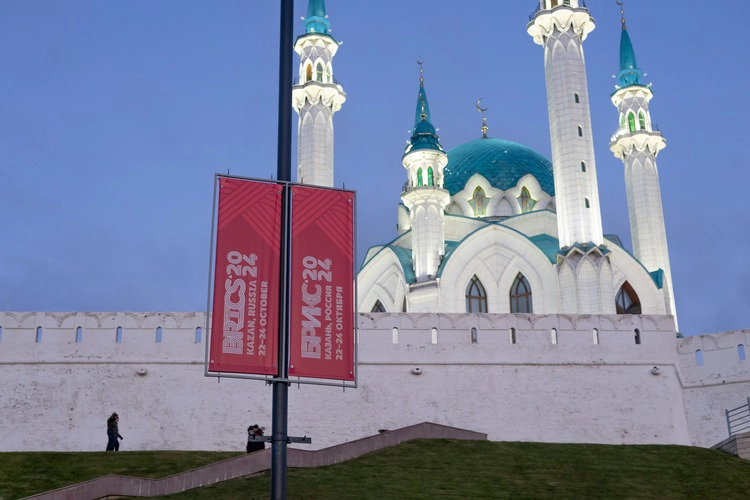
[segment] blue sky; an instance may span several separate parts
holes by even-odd
[[[276,175],[279,2],[236,0],[0,0],[0,219],[0,311],[205,311],[214,172],[266,178]],[[447,150],[481,135],[481,118],[474,106],[479,97],[488,108],[489,135],[519,142],[551,157],[542,50],[524,31],[535,1],[435,0],[430,2],[327,0],[334,37],[344,42],[334,61],[334,76],[343,84],[349,98],[336,117],[336,183],[358,191],[358,242],[360,259],[368,247],[395,237],[396,209],[405,175],[400,159],[413,119],[418,83],[417,57],[422,58],[433,121]],[[654,86],[650,113],[669,143],[658,159],[680,328],[687,335],[750,327],[749,211],[742,190],[750,186],[747,119],[750,109],[746,86],[750,78],[743,34],[750,4],[741,0],[726,0],[707,9],[704,1],[626,0],[628,27],[640,66]],[[622,164],[609,153],[608,142],[617,125],[617,113],[609,100],[618,66],[620,15],[614,0],[588,0],[597,28],[584,43],[604,229],[630,243]],[[307,1],[295,1],[295,33],[300,34]]]

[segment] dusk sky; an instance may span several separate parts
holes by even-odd
[[[218,172],[260,178],[276,176],[279,2],[251,0],[1,0],[0,11],[0,311],[204,311],[206,307],[214,175]],[[446,150],[481,136],[477,99],[486,107],[490,136],[516,141],[551,158],[542,47],[535,45],[525,29],[536,0],[326,1],[333,37],[343,42],[334,61],[334,76],[344,87],[348,100],[335,116],[335,183],[358,192],[358,263],[370,247],[396,237],[396,209],[406,176],[400,160],[414,117],[419,75],[416,59],[424,60],[424,75],[432,118]],[[750,328],[750,205],[739,189],[750,189],[748,62],[745,37],[750,4],[743,0],[701,1],[625,0],[627,25],[645,81],[653,83],[652,118],[668,142],[658,162],[680,330],[687,335]],[[619,122],[610,98],[619,66],[620,12],[614,0],[587,0],[597,27],[584,42],[604,232],[617,234],[631,248],[622,163],[611,154],[607,145]],[[307,0],[295,0],[295,35],[301,35]],[[293,152],[296,173],[296,112]]]

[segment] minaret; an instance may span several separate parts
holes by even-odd
[[[306,33],[297,38],[294,48],[300,58],[298,83],[293,86],[293,106],[299,115],[298,134],[298,170],[297,181],[306,184],[332,187],[334,182],[333,174],[334,138],[333,115],[339,110],[346,99],[343,87],[334,81],[332,61],[340,44],[330,34],[330,23],[326,14],[324,0],[309,0],[307,17],[303,19]]]
[[[447,155],[440,144],[436,131],[431,122],[429,106],[424,85],[422,68],[420,62],[420,83],[417,101],[415,123],[402,162],[408,173],[408,182],[401,198],[405,205],[409,209],[412,232],[412,248],[413,268],[418,282],[422,282],[434,280],[445,250],[443,223],[445,209],[450,201],[450,193],[443,188],[443,170],[448,161]]]
[[[533,37],[534,42],[544,47],[544,54],[557,215],[560,248],[564,249],[577,243],[585,245],[591,243],[598,245],[603,244],[603,236],[592,134],[583,46],[583,42],[595,26],[594,20],[581,0],[540,0],[539,5],[527,27],[527,32]]]
[[[641,79],[644,75],[637,65],[634,50],[626,26],[623,10],[620,49],[620,70],[617,75],[618,84],[610,99],[619,110],[619,129],[613,137],[609,147],[615,156],[623,161],[625,170],[625,179],[631,234],[634,256],[651,272],[662,271],[661,283],[668,314],[676,316],[666,235],[656,157],[661,150],[666,147],[666,142],[661,133],[653,127],[649,110],[649,103],[653,96],[649,85],[642,84]]]

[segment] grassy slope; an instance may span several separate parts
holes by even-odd
[[[289,499],[510,498],[719,498],[723,500],[750,497],[750,463],[716,451],[678,446],[616,446],[522,443],[458,442],[445,440],[413,441],[371,454],[354,461],[317,469],[289,469],[287,492]],[[97,467],[105,474],[113,472],[158,477],[174,472],[180,460],[194,460],[177,469],[184,470],[199,465],[200,460],[211,458],[221,459],[232,455],[189,452],[133,452],[107,455],[103,453],[66,454],[0,454],[0,498],[11,499],[31,491],[20,491],[20,480],[7,477],[22,474],[35,485],[34,492],[92,477]],[[179,499],[227,499],[268,498],[270,489],[268,473],[167,497]]]

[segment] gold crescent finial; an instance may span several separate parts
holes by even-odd
[[[420,85],[422,88],[424,83],[423,72],[423,61],[420,59],[422,58],[417,58],[417,64],[419,65],[420,77]]]
[[[480,106],[481,100],[484,98],[479,98],[476,103],[476,108],[481,114],[482,112],[482,125],[481,129],[483,134],[483,138],[488,138],[487,134],[488,130],[488,128],[486,122],[486,111],[490,108],[483,108]]]
[[[616,4],[620,6],[621,19],[622,25],[622,29],[626,31],[626,22],[624,10],[624,0],[615,0]]]

